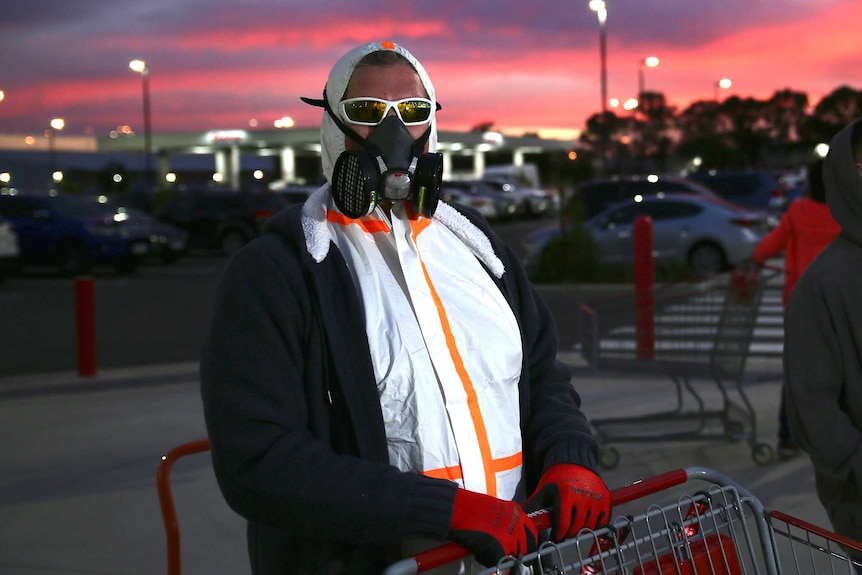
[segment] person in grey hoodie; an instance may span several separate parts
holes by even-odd
[[[841,227],[838,237],[827,246],[803,273],[790,296],[785,317],[784,369],[786,376],[785,397],[792,437],[810,457],[814,468],[817,493],[836,532],[857,541],[862,541],[862,297],[862,144],[862,117],[848,125],[832,139],[823,170],[827,202],[832,215]]]

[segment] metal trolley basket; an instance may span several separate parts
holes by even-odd
[[[616,467],[620,454],[610,443],[668,440],[683,441],[713,439],[748,442],[753,460],[762,466],[773,459],[773,446],[757,440],[757,417],[743,386],[743,377],[765,284],[775,273],[762,273],[751,268],[739,267],[728,273],[698,281],[663,286],[652,293],[654,309],[659,310],[654,317],[654,340],[646,357],[632,338],[615,348],[601,344],[597,312],[590,306],[582,306],[580,315],[582,354],[591,366],[618,372],[634,371],[668,376],[674,385],[676,405],[669,409],[631,416],[590,420],[601,447],[600,463],[606,468]],[[714,382],[717,401],[707,396],[692,383],[696,378]]]
[[[829,573],[855,575],[855,568],[862,566],[850,557],[862,555],[862,544],[845,538],[780,512],[767,510],[750,492],[727,477],[711,469],[693,467],[673,471],[614,490],[612,496],[617,516],[612,523],[597,530],[582,530],[578,537],[558,544],[546,542],[535,552],[520,558],[505,558],[496,566],[482,571],[480,575],[500,573],[528,573],[534,575],[595,574],[658,575],[768,575]],[[466,551],[454,544],[448,544],[391,565],[383,575],[402,575],[425,572],[466,556]],[[706,487],[693,493],[673,489],[690,481],[706,482]],[[663,492],[667,500],[643,506],[643,498]],[[532,515],[540,529],[548,527],[547,512]],[[634,508],[640,509],[640,513],[624,514]]]
[[[779,511],[769,511],[746,489],[717,471],[700,467],[678,469],[613,490],[611,495],[616,517],[610,524],[594,531],[582,530],[578,537],[557,544],[546,541],[535,552],[521,558],[504,558],[497,566],[482,571],[480,575],[517,572],[516,568],[532,575],[595,574],[656,575],[781,575],[793,573],[803,575],[822,573],[855,575],[862,566],[855,558],[862,557],[862,544],[848,539]],[[170,469],[179,458],[209,451],[209,441],[203,439],[178,445],[164,455],[158,466],[157,481],[159,499],[166,537],[167,574],[181,574],[180,531],[170,481]],[[469,553],[457,544],[449,543],[413,556],[390,566],[383,575],[403,575],[421,573],[463,559]],[[530,514],[540,531],[550,527],[550,517],[545,510]],[[706,487],[692,493],[688,490],[690,481],[702,482]],[[644,498],[660,495],[664,501],[644,505]]]

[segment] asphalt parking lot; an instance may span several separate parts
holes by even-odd
[[[195,364],[175,364],[137,369],[104,370],[95,380],[83,381],[71,374],[35,375],[0,379],[0,430],[4,448],[0,490],[0,572],[15,575],[149,575],[166,572],[165,536],[156,490],[156,471],[162,454],[177,444],[205,437]],[[677,468],[695,465],[717,469],[753,492],[768,508],[780,510],[828,528],[825,515],[814,494],[812,470],[807,456],[763,466],[753,463],[746,441],[663,441],[647,440],[617,444],[620,456],[617,467],[601,472],[612,489]],[[248,573],[243,522],[221,500],[206,453],[180,458],[170,474],[181,533],[183,574]],[[574,353],[560,356],[575,366],[574,384],[583,397],[583,408],[591,419],[639,413],[667,407],[674,393],[667,378],[590,372]],[[753,384],[747,389],[758,416],[759,435],[765,442],[775,438],[778,378]],[[710,401],[715,399],[708,381],[695,383]],[[758,371],[780,373],[780,367],[773,362],[758,366]],[[659,496],[642,499],[640,513]],[[690,491],[704,488],[693,484]]]
[[[94,378],[80,378],[75,371],[73,280],[38,275],[14,278],[0,289],[0,308],[6,329],[17,336],[0,348],[0,434],[4,447],[0,486],[0,572],[15,575],[122,574],[133,575],[165,572],[165,536],[154,483],[160,457],[172,446],[205,436],[196,367],[197,349],[206,324],[214,286],[224,259],[198,256],[175,266],[145,267],[134,277],[97,274],[99,370]],[[617,466],[602,472],[610,487],[617,487],[676,468],[695,465],[717,469],[752,491],[768,508],[781,510],[820,526],[830,526],[814,494],[812,467],[806,456],[761,466],[753,461],[748,443],[736,439],[673,441],[645,437],[613,445],[620,452]],[[181,528],[184,573],[248,573],[243,521],[228,508],[220,497],[206,453],[179,460],[171,476]],[[590,370],[576,352],[578,302],[607,294],[607,287],[595,286],[579,291],[566,286],[540,286],[540,292],[554,312],[561,341],[560,358],[575,367],[574,383],[589,419],[643,414],[667,408],[674,400],[674,388],[665,376]],[[780,359],[760,357],[750,368],[760,376],[746,387],[757,415],[758,438],[773,443],[781,372]],[[710,381],[697,381],[706,398],[715,401],[715,387]]]

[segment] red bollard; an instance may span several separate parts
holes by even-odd
[[[82,377],[90,377],[96,375],[96,338],[94,281],[93,277],[80,277],[75,279],[76,307],[77,357],[78,375]]]
[[[653,221],[647,216],[640,216],[635,219],[633,229],[634,253],[636,335],[637,359],[655,359],[655,330],[654,319],[655,315],[654,302],[655,273],[654,262]]]

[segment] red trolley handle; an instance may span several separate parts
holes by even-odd
[[[675,469],[653,477],[637,481],[611,491],[612,505],[621,505],[684,483],[689,479],[689,473],[684,469]],[[415,568],[409,573],[421,573],[440,566],[453,562],[468,556],[470,552],[456,543],[448,543],[416,554],[411,558],[415,563]],[[540,510],[529,514],[539,531],[550,527],[550,513],[546,510]]]
[[[210,450],[210,443],[208,439],[202,439],[178,445],[162,456],[157,472],[157,489],[166,536],[167,562],[167,575],[179,575],[181,571],[181,554],[179,526],[170,481],[170,470],[175,461],[184,456],[204,452]]]

